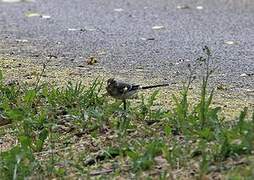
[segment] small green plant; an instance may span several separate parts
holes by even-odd
[[[243,154],[251,154],[254,148],[254,123],[253,119],[251,120],[246,120],[247,110],[247,108],[244,108],[244,109],[240,114],[238,122],[230,128],[227,128],[223,129],[219,140],[221,145],[220,147],[220,151],[215,155],[215,159],[223,159],[223,160],[231,156],[237,156]]]
[[[151,96],[149,96],[147,100],[146,100],[142,94],[141,99],[141,104],[139,105],[135,108],[136,112],[137,118],[141,120],[146,120],[144,121],[148,124],[152,124],[153,123],[161,120],[167,116],[167,111],[162,108],[163,107],[158,107],[154,108],[154,105],[156,100],[159,93],[159,90],[157,90],[153,92]]]
[[[35,170],[39,171],[40,167],[37,161],[36,161],[32,152],[29,148],[23,145],[21,146],[17,146],[6,152],[2,152],[0,155],[0,178],[3,179],[23,179],[27,177],[31,174],[32,174],[34,170]]]
[[[142,99],[140,107],[137,109],[140,109],[140,112],[139,113],[141,117],[141,119],[146,119],[148,116],[148,119],[152,119],[153,117],[153,113],[152,109],[151,109],[154,104],[154,103],[156,99],[157,94],[158,96],[159,91],[157,90],[158,91],[154,91],[152,95],[151,95],[147,101],[146,103],[145,100],[144,96],[141,97],[141,101]]]
[[[154,158],[159,155],[162,154],[162,150],[165,145],[161,140],[152,140],[152,141],[146,144],[143,153],[141,152],[137,152],[133,151],[130,153],[128,153],[128,155],[133,161],[133,169],[134,171],[147,170],[151,168],[154,164]]]
[[[210,76],[214,71],[216,69],[211,67],[211,53],[208,47],[205,46],[203,50],[205,54],[205,57],[202,56],[198,58],[193,66],[188,65],[189,73],[187,80],[187,85],[183,84],[183,89],[180,94],[180,99],[173,95],[173,99],[175,103],[175,107],[170,115],[170,119],[175,123],[175,128],[179,133],[190,134],[195,133],[201,136],[201,137],[210,139],[213,138],[212,132],[218,130],[220,127],[220,120],[218,114],[222,108],[218,107],[213,108],[211,105],[213,99],[214,89],[211,90],[210,94],[207,93],[208,89],[208,85]],[[200,98],[198,103],[191,108],[188,99],[188,95],[190,87],[193,82],[196,78],[197,75],[196,72],[199,66],[203,71],[202,81],[201,86],[201,93]]]
[[[166,146],[166,144],[164,145],[162,149],[163,155],[168,162],[171,166],[171,167],[184,166],[186,164],[188,157],[187,153],[189,150],[189,148],[184,146],[185,145],[180,144],[177,140],[172,140],[170,147]],[[181,156],[184,154],[186,154],[186,156]]]

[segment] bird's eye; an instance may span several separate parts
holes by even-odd
[[[115,83],[116,81],[112,78],[110,78],[109,80],[108,78],[107,85],[111,85]]]

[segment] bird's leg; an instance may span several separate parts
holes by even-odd
[[[123,112],[122,116],[123,115],[121,119],[121,123],[120,121],[119,125],[121,136],[125,133],[126,129],[126,124],[127,126],[126,122],[127,124],[127,104],[126,99],[123,99],[123,108],[124,108]]]
[[[126,112],[127,107],[126,100],[125,98],[123,101],[124,111]]]
[[[123,101],[124,111],[123,116],[124,114],[124,125],[126,123],[127,119],[127,103],[125,98]]]

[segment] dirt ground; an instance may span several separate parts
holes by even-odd
[[[97,78],[98,78],[106,82],[108,78],[112,77],[112,74],[106,73],[102,69],[77,67],[76,68],[70,67],[71,68],[60,66],[58,66],[56,61],[49,61],[46,65],[46,69],[41,78],[41,82],[45,82],[59,86],[65,87],[63,86],[69,82],[69,81],[74,82],[80,81],[88,86]],[[254,91],[250,90],[246,90],[242,92],[237,92],[228,90],[227,87],[217,85],[217,86],[210,88],[215,88],[214,106],[221,106],[223,113],[222,115],[227,117],[225,118],[229,120],[239,115],[239,112],[246,106],[251,109],[254,109]],[[27,59],[1,58],[1,65],[4,75],[5,80],[7,83],[13,81],[17,81],[20,83],[27,83],[30,85],[34,85],[41,73],[43,68],[43,64],[47,62],[47,59],[43,63],[39,64]],[[172,94],[179,95],[179,93],[182,88],[182,84],[180,83],[178,84],[173,84],[169,87],[160,89],[160,93],[158,97],[157,105],[161,105],[170,108],[172,105]],[[200,84],[197,82],[192,85],[190,93],[190,101],[198,100],[200,91],[198,87]],[[160,79],[150,79],[145,82],[141,71],[140,76],[136,76],[134,83],[140,83],[145,85],[148,84],[160,82]],[[145,96],[151,94],[151,91],[143,91],[138,94],[144,94]],[[121,80],[129,79],[127,77],[121,76]],[[138,98],[133,101],[138,102]]]

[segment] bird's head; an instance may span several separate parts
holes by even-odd
[[[111,78],[107,80],[107,86],[111,85],[117,82],[116,81],[114,78]]]

